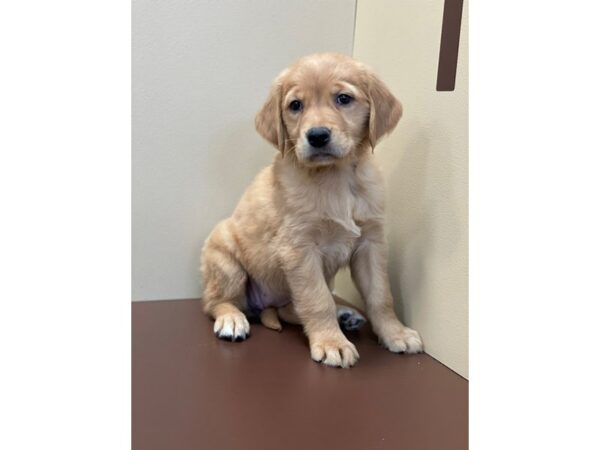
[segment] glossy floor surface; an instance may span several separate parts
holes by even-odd
[[[299,327],[288,325],[279,333],[252,323],[251,336],[246,342],[235,343],[218,340],[213,335],[211,321],[201,313],[201,303],[197,300],[138,302],[133,304],[132,370],[133,450],[202,449],[212,450],[379,449],[439,450],[462,450],[467,448],[468,382],[428,355],[396,355],[381,348],[367,327],[350,337],[361,355],[357,365],[350,369],[336,369],[323,366],[310,360],[307,341]]]

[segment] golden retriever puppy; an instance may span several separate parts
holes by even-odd
[[[266,102],[255,118],[257,132],[279,150],[273,163],[259,173],[242,197],[232,216],[218,224],[204,243],[201,264],[204,286],[203,298],[205,312],[214,318],[214,331],[217,336],[241,341],[249,335],[249,324],[244,312],[260,313],[274,307],[284,320],[301,323],[309,341],[311,358],[330,366],[351,367],[359,358],[357,350],[339,328],[331,283],[340,268],[350,265],[352,278],[365,302],[367,315],[382,345],[394,352],[421,353],[423,346],[419,334],[401,323],[395,315],[387,272],[387,254],[384,236],[384,189],[382,177],[374,162],[373,149],[381,137],[394,129],[402,114],[401,104],[369,68],[346,55],[327,53],[306,56],[284,71],[275,79]],[[270,310],[265,316],[270,323],[274,318]]]

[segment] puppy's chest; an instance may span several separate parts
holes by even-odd
[[[330,176],[325,179],[321,179],[319,183],[307,183],[293,190],[293,194],[290,198],[289,207],[290,212],[284,226],[287,238],[293,241],[302,242],[312,241],[318,246],[321,253],[326,259],[339,262],[344,262],[349,258],[358,241],[362,235],[362,226],[369,221],[381,218],[382,214],[382,202],[378,190],[369,190],[360,187],[360,183],[350,174],[350,176]]]
[[[312,235],[324,256],[338,262],[343,262],[349,258],[358,241],[362,235],[362,228],[363,224],[374,217],[371,205],[368,199],[349,190],[345,195],[340,196],[343,202],[337,201],[323,207],[313,218],[312,229]]]
[[[361,234],[361,230],[359,226],[355,224],[357,232],[352,231],[347,229],[343,226],[336,222],[324,220],[315,229],[313,235],[314,242],[317,246],[326,266],[338,266],[346,263],[350,258]]]

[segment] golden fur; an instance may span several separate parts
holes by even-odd
[[[208,238],[203,249],[201,267],[204,283],[204,310],[215,319],[215,333],[227,332],[233,338],[243,339],[249,334],[249,324],[243,312],[246,304],[245,287],[248,275],[268,286],[272,291],[292,298],[292,304],[277,311],[265,311],[263,321],[277,327],[277,312],[283,320],[301,323],[308,338],[312,358],[332,366],[351,367],[358,359],[356,348],[341,331],[336,318],[336,307],[331,289],[334,276],[340,268],[349,265],[353,279],[367,306],[367,314],[381,343],[393,352],[422,352],[422,342],[417,332],[404,326],[395,316],[387,272],[387,254],[383,231],[384,189],[382,177],[373,160],[372,151],[381,137],[394,129],[402,113],[401,104],[371,70],[347,56],[325,53],[304,57],[280,74],[273,83],[268,99],[256,117],[256,130],[279,150],[272,164],[260,172],[244,194],[232,216],[217,225]],[[311,156],[312,147],[307,141],[305,132],[314,127],[328,127],[332,132],[327,149],[331,154],[324,157]],[[350,95],[354,100],[346,106],[338,103],[340,93]],[[301,111],[293,111],[290,105],[295,99],[303,104]]]

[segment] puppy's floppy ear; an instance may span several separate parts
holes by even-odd
[[[284,72],[277,77],[272,86],[268,97],[265,103],[255,118],[255,126],[258,133],[264,138],[271,143],[283,153],[285,149],[287,134],[281,111],[282,93],[283,88],[281,82]]]
[[[399,100],[394,97],[394,96],[380,79],[374,74],[370,72],[368,83],[369,100],[370,104],[369,121],[369,141],[373,150],[381,137],[390,132],[395,128],[402,114],[402,106]]]

